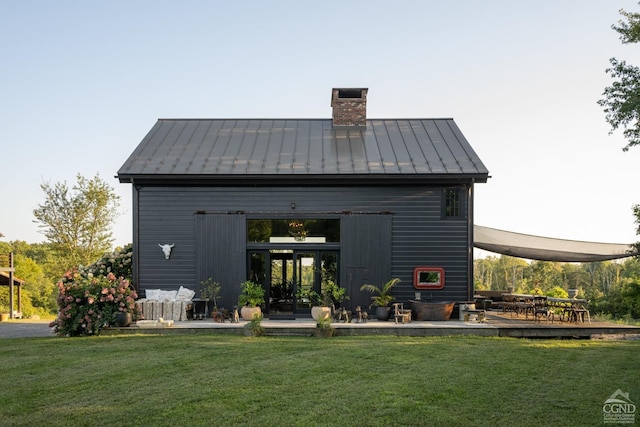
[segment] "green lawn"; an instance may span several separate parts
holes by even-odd
[[[535,340],[467,337],[336,337],[328,339],[295,337],[254,337],[199,335],[175,336],[110,336],[72,339],[44,338],[0,339],[0,363],[2,367],[0,395],[0,425],[49,426],[189,426],[212,425],[304,426],[323,425],[349,426],[448,426],[489,425],[493,426],[598,425],[603,423],[602,403],[618,389],[630,393],[631,400],[640,404],[640,341]]]

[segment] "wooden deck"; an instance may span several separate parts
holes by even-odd
[[[371,320],[366,323],[332,323],[336,336],[388,335],[403,336],[476,336],[530,338],[572,338],[587,339],[608,336],[627,336],[640,335],[640,327],[592,321],[592,323],[545,322],[537,323],[532,319],[525,320],[523,315],[516,317],[509,313],[503,314],[488,310],[485,322],[466,322],[455,319],[440,322],[414,321],[404,324],[396,324],[393,320],[384,322]],[[119,334],[222,334],[245,335],[245,320],[238,323],[218,323],[208,319],[195,321],[175,322],[173,326],[164,328],[131,326],[124,328],[105,329],[101,333],[106,335]],[[280,320],[264,319],[262,323],[265,336],[315,336],[316,324],[312,319]]]

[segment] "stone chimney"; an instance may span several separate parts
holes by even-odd
[[[368,88],[332,88],[331,106],[333,110],[332,116],[333,122],[333,126],[366,126],[366,101]]]

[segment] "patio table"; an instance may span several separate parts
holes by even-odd
[[[566,320],[569,322],[584,322],[584,316],[586,313],[589,324],[591,323],[589,309],[588,311],[589,300],[585,299],[571,298],[557,298],[549,297],[546,301],[551,308],[560,310],[561,320]]]

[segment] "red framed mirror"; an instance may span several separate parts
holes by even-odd
[[[413,280],[415,289],[443,289],[445,282],[445,273],[443,268],[437,267],[416,267],[414,270],[414,275]]]

